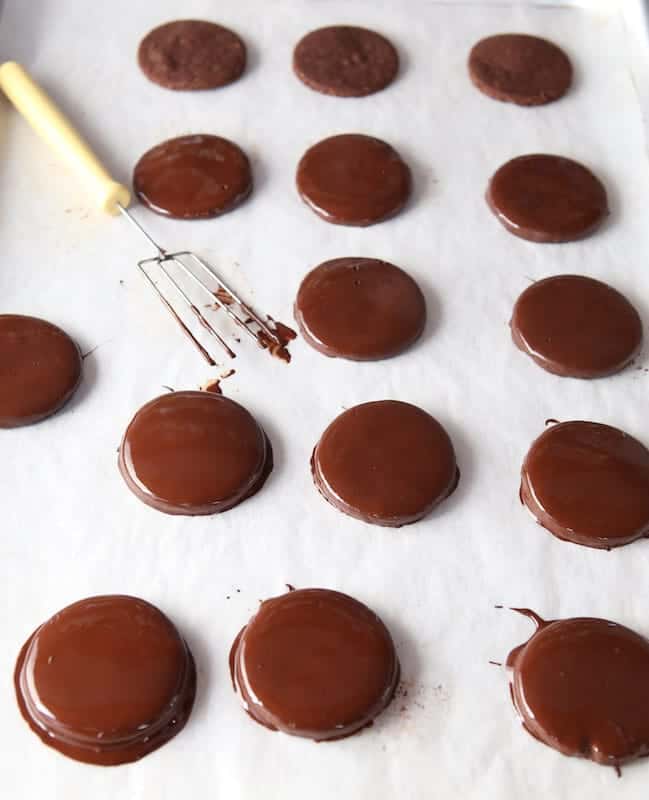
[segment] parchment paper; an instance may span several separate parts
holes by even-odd
[[[66,411],[39,425],[0,433],[0,597],[2,604],[0,663],[0,793],[6,798],[229,798],[556,798],[638,798],[646,791],[649,763],[629,767],[618,781],[613,770],[558,755],[523,732],[512,708],[504,671],[493,665],[532,631],[528,621],[493,604],[528,605],[547,617],[596,614],[648,633],[649,544],[643,541],[609,554],[561,543],[535,524],[518,502],[519,464],[547,418],[596,420],[622,427],[649,445],[645,359],[618,376],[590,383],[547,375],[513,347],[507,326],[513,302],[532,279],[573,271],[611,282],[634,302],[649,327],[649,181],[639,88],[646,65],[614,2],[583,7],[379,0],[270,0],[81,3],[76,0],[12,0],[0,23],[2,57],[22,60],[81,127],[118,178],[125,180],[143,150],[169,137],[190,132],[215,132],[237,141],[253,158],[255,193],[239,210],[210,222],[174,223],[137,209],[150,231],[170,248],[192,247],[210,260],[260,309],[290,324],[296,287],[307,270],[330,257],[376,256],[402,265],[422,284],[430,316],[423,339],[407,354],[389,361],[361,365],[325,358],[300,341],[292,344],[293,363],[286,367],[242,340],[225,393],[257,414],[272,440],[277,466],[260,494],[222,516],[191,519],[165,516],[136,501],[118,475],[115,451],[128,420],[141,404],[171,387],[195,388],[230,365],[208,370],[184,339],[134,267],[150,251],[124,221],[101,216],[83,187],[5,103],[0,110],[1,311],[42,315],[67,329],[87,351],[83,386]],[[197,656],[200,684],[194,712],[181,736],[137,764],[107,770],[80,765],[43,746],[18,715],[11,681],[15,656],[31,630],[60,608],[85,596],[111,592],[139,594],[173,617]],[[226,663],[230,643],[262,599],[283,592],[285,583],[341,589],[365,601],[385,619],[395,636],[404,675],[401,694],[373,728],[348,740],[322,745],[269,732],[246,718],[232,692]],[[342,410],[365,400],[395,398],[417,403],[444,422],[455,443],[462,476],[457,492],[425,521],[399,530],[375,528],[346,517],[323,502],[312,485],[308,458],[321,431]],[[507,158],[538,151],[572,156],[593,168],[609,189],[613,215],[603,231],[580,243],[555,246],[527,243],[508,234],[490,214],[482,197],[489,177]],[[392,143],[413,167],[415,191],[407,211],[389,222],[362,230],[327,225],[303,206],[294,189],[294,168],[306,148],[327,135],[351,130],[376,135]],[[142,77],[134,60],[139,39],[154,25],[180,16],[213,19],[236,29],[248,43],[251,64],[243,80],[223,90],[198,94],[165,92]],[[398,82],[382,93],[359,101],[329,98],[306,89],[291,73],[291,49],[303,33],[325,23],[364,23],[392,37],[404,63]],[[574,89],[564,100],[544,108],[524,109],[492,101],[471,87],[464,65],[469,49],[482,35],[513,30],[546,35],[565,48],[577,69]]]

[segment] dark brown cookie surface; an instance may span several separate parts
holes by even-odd
[[[560,275],[541,280],[528,287],[520,296],[515,305],[511,321],[511,334],[516,345],[544,369],[557,375],[584,378],[597,378],[620,371],[637,355],[642,341],[642,324],[636,309],[623,295],[609,285],[585,276]]]
[[[386,38],[373,31],[360,27],[340,25],[327,27],[312,31],[302,38],[295,48],[293,58],[293,65],[296,75],[309,87],[322,93],[342,97],[361,97],[381,90],[393,81],[398,71],[399,61],[396,49]]]
[[[418,407],[404,402],[385,400],[361,404],[342,413],[328,426],[315,447],[312,458],[312,472],[315,485],[326,500],[340,511],[368,523],[396,528],[419,520],[453,492],[457,485],[459,476],[453,445],[447,433],[437,420]]]
[[[143,155],[134,167],[133,182],[134,190],[140,201],[156,213],[180,219],[195,219],[215,217],[233,209],[249,195],[252,189],[252,174],[247,156],[237,145],[221,137],[203,134],[178,137],[155,146]]]
[[[246,48],[241,39],[230,30],[214,23],[198,20],[179,20],[167,23],[153,29],[141,42],[138,51],[138,62],[144,74],[153,82],[165,88],[176,90],[196,90],[218,88],[238,79],[244,70],[246,62]]]
[[[543,243],[560,243],[584,238],[599,228],[609,212],[606,191],[599,179],[584,166],[570,159],[553,155],[536,154],[517,157],[500,167],[490,180],[486,197],[489,207],[506,229],[520,238]]]
[[[614,427],[594,422],[572,421],[553,425],[533,442],[522,465],[520,498],[540,524],[560,539],[595,548],[608,549],[625,545],[649,534],[649,450],[632,436]]]
[[[584,757],[602,765],[617,767],[649,754],[649,641],[629,628],[607,620],[595,618],[574,618],[547,622],[525,608],[521,612],[537,623],[537,630],[528,642],[512,651],[506,663],[513,670],[510,677],[512,700],[526,730],[543,743],[566,755]]]
[[[119,469],[128,486],[140,500],[158,510],[172,514],[199,515],[219,513],[231,508],[257,492],[271,472],[273,463],[270,443],[261,427],[246,409],[226,397],[208,392],[184,391],[164,395],[146,404],[136,413],[125,432],[119,452]]]
[[[367,726],[392,700],[399,676],[399,664],[391,636],[380,618],[363,604],[347,595],[325,589],[295,590],[264,602],[234,642],[230,659],[234,686],[251,718],[268,728],[318,741],[343,738]]]
[[[572,65],[565,53],[553,43],[542,38],[521,34],[499,34],[482,39],[472,48],[468,63],[469,73],[472,81],[482,92],[495,99],[525,106],[532,106],[546,104],[558,99],[566,93],[572,82]]]
[[[354,226],[366,226],[383,221],[400,211],[409,197],[411,188],[411,177],[409,168],[394,149],[384,141],[361,134],[340,134],[321,141],[307,150],[298,165],[296,180],[298,190],[302,198],[316,214],[331,223]]]
[[[310,272],[301,283],[295,305],[295,316],[303,336],[314,348],[329,356],[358,360],[376,360],[396,355],[411,345],[420,335],[425,324],[426,310],[424,298],[416,282],[405,272],[392,264],[375,259],[361,258],[340,258],[323,263]]]
[[[2,314],[0,320],[0,428],[11,428],[33,423],[45,418],[59,410],[70,398],[79,384],[81,378],[82,360],[78,346],[63,330],[42,319],[22,315]]]
[[[82,600],[62,610],[38,628],[21,650],[15,669],[15,689],[21,713],[32,729],[45,744],[78,761],[106,766],[132,762],[165,744],[183,728],[192,708],[196,685],[195,667],[190,651],[170,620],[151,604],[137,598],[118,595],[105,595]]]

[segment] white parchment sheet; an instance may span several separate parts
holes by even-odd
[[[273,443],[276,469],[260,494],[221,516],[194,519],[165,516],[136,501],[118,474],[115,452],[126,424],[140,405],[171,387],[195,388],[224,369],[208,370],[178,331],[134,266],[148,249],[124,220],[101,216],[80,184],[6,103],[0,104],[0,310],[45,317],[67,329],[88,351],[82,388],[67,409],[44,424],[0,433],[0,760],[2,797],[74,800],[205,798],[249,799],[540,798],[640,798],[648,791],[649,762],[626,768],[620,781],[612,770],[558,755],[523,732],[511,705],[504,671],[493,665],[532,631],[528,621],[493,604],[530,606],[545,616],[594,615],[618,620],[648,635],[649,544],[643,541],[609,554],[561,543],[535,524],[518,501],[519,468],[524,454],[549,417],[601,421],[622,427],[649,445],[648,378],[644,358],[619,376],[594,382],[560,379],[544,372],[514,348],[507,327],[512,304],[530,281],[561,272],[579,272],[613,283],[637,305],[649,329],[649,183],[637,64],[632,63],[628,33],[615,2],[588,7],[380,0],[205,0],[86,3],[75,0],[8,0],[0,25],[1,58],[19,58],[72,116],[119,178],[128,181],[135,161],[147,148],[169,137],[192,132],[219,133],[239,143],[252,157],[255,181],[254,195],[237,211],[209,222],[172,222],[137,209],[150,231],[171,248],[192,247],[213,262],[258,308],[290,324],[296,287],[307,270],[330,257],[380,257],[404,267],[421,283],[430,315],[424,337],[409,353],[387,362],[360,364],[326,359],[298,340],[288,367],[243,342],[224,391],[259,416]],[[135,765],[106,769],[80,765],[43,746],[18,715],[12,684],[14,660],[29,632],[60,608],[87,595],[116,592],[139,594],[171,615],[186,637],[198,662],[199,690],[193,715],[181,736]],[[282,593],[285,583],[341,589],[369,604],[385,619],[396,639],[407,696],[399,697],[374,727],[351,739],[320,745],[267,731],[246,718],[231,690],[227,666],[229,644],[263,598]],[[458,491],[425,521],[399,530],[380,529],[349,519],[323,502],[312,485],[308,457],[323,428],[346,407],[383,397],[415,402],[440,419],[455,442],[461,473]],[[613,213],[603,231],[580,243],[555,246],[529,243],[509,235],[490,214],[482,197],[490,174],[512,156],[541,151],[576,157],[604,179]],[[414,196],[404,214],[366,230],[327,225],[302,204],[294,188],[295,166],[306,148],[325,136],[354,130],[384,138],[400,151],[414,170]],[[141,76],[134,58],[139,40],[152,26],[177,17],[211,19],[233,27],[247,41],[251,65],[242,80],[217,92],[177,93],[162,90]],[[360,101],[327,97],[305,88],[291,73],[291,48],[307,30],[339,21],[362,24],[386,33],[399,48],[403,69],[394,86]],[[473,88],[464,67],[469,49],[480,37],[507,30],[548,35],[569,52],[576,69],[575,87],[564,100],[544,108],[524,109],[492,101]]]

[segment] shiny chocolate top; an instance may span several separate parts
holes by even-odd
[[[134,761],[165,743],[183,728],[191,709],[195,693],[195,668],[190,652],[171,621],[152,605],[137,598],[118,595],[104,595],[79,601],[59,612],[37,629],[24,646],[16,663],[15,684],[20,710],[32,729],[46,744],[79,761],[106,766]]]
[[[229,509],[260,489],[272,469],[272,450],[263,430],[250,413],[237,403],[223,396],[207,392],[185,391],[169,393],[149,402],[136,413],[126,431],[119,451],[119,468],[128,486],[144,502],[165,513],[194,515],[216,513]]]
[[[234,643],[231,658],[234,683],[247,711],[255,720],[272,729],[317,740],[335,739],[350,735],[369,724],[388,705],[394,694],[399,675],[399,666],[393,642],[385,625],[369,608],[347,595],[325,589],[296,590],[264,602]]]
[[[237,145],[222,137],[201,134],[183,136],[163,142],[146,152],[135,165],[133,176],[134,191],[141,202],[159,214],[181,219],[193,219],[214,217],[231,210],[245,199],[252,191],[252,176],[249,161],[246,155]]]
[[[459,477],[454,450],[449,436],[439,422],[417,406],[395,400],[385,400],[358,405],[340,414],[326,429],[315,448],[312,458],[312,471],[315,484],[326,500],[341,511],[369,523],[397,527],[419,520],[453,492]]]
[[[507,665],[512,668],[511,681],[512,699],[526,729],[539,740],[566,755],[586,757],[600,764],[617,767],[634,759],[649,754],[649,641],[628,628],[610,621],[594,618],[575,618],[546,622],[524,608],[522,613],[533,617],[539,627],[531,639],[510,654]]]
[[[515,305],[511,321],[511,332],[514,343],[544,369],[557,375],[584,378],[595,378],[609,375],[623,369],[638,353],[642,340],[642,324],[637,311],[625,297],[609,285],[585,276],[569,275],[558,275],[534,283],[521,294]]]
[[[535,154],[517,157],[501,166],[491,179],[487,192],[487,201],[491,209],[506,229],[520,238],[543,243],[560,243],[584,238],[596,230],[603,222],[609,212],[606,190],[598,178],[584,166],[570,159],[554,155]]]
[[[296,181],[298,190],[302,198],[316,214],[331,223],[354,226],[366,226],[380,222],[400,211],[410,195],[411,179],[409,168],[394,149],[384,141],[361,134],[341,134],[321,141],[307,150],[298,165]]]
[[[553,425],[537,438],[531,446],[522,466],[521,499],[541,524],[557,537],[590,547],[608,549],[626,544],[649,534],[649,450],[635,438],[616,428],[593,422],[571,421]]]
[[[78,346],[64,331],[49,322],[33,317],[9,314],[1,314],[0,322],[0,428],[11,428],[36,422],[56,412],[68,401],[79,384],[81,378],[82,360]]]
[[[396,355],[408,347],[421,335],[426,319],[425,300],[416,282],[404,271],[388,262],[365,258],[338,258],[321,264],[310,272],[301,283],[295,305],[295,316],[303,336],[313,347],[328,356],[337,356],[354,360],[376,360]]]

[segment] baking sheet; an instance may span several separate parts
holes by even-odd
[[[376,0],[244,0],[222,5],[204,0],[97,3],[89,10],[76,0],[8,1],[0,27],[2,54],[23,61],[81,127],[118,177],[125,179],[142,151],[168,137],[191,132],[215,132],[237,141],[252,156],[256,190],[245,206],[213,222],[175,223],[139,210],[142,220],[169,247],[192,247],[208,258],[260,309],[290,323],[293,297],[303,273],[326,258],[354,255],[384,258],[405,267],[420,283],[428,301],[429,321],[422,341],[404,357],[371,365],[326,359],[299,341],[292,345],[293,363],[286,367],[241,341],[236,375],[224,382],[224,391],[258,415],[273,442],[276,467],[263,492],[223,516],[193,519],[164,516],[136,501],[117,474],[115,449],[133,412],[168,386],[193,389],[221,371],[203,366],[138,274],[133,262],[149,253],[125,221],[102,217],[79,184],[5,103],[0,108],[0,294],[3,311],[41,315],[61,325],[88,351],[82,388],[65,412],[38,426],[2,432],[0,571],[3,646],[0,650],[0,759],[3,796],[14,798],[258,798],[574,798],[637,798],[646,788],[648,763],[626,768],[620,781],[612,770],[560,756],[523,733],[511,707],[504,672],[487,661],[500,660],[531,632],[528,621],[493,605],[527,605],[550,617],[598,614],[649,633],[646,606],[649,544],[644,541],[610,554],[561,543],[535,524],[518,502],[518,473],[523,454],[548,417],[592,419],[620,426],[649,444],[646,402],[649,379],[644,358],[617,377],[589,383],[549,376],[512,347],[507,326],[512,304],[529,282],[555,273],[579,272],[611,282],[630,297],[649,326],[649,184],[641,103],[645,70],[643,39],[612,2],[584,7]],[[181,736],[137,764],[111,769],[87,768],[44,747],[18,716],[11,675],[18,648],[34,627],[61,607],[84,596],[109,592],[139,594],[168,612],[186,636],[198,661],[199,689],[194,713]],[[248,720],[231,691],[227,667],[229,644],[262,598],[281,593],[285,583],[342,589],[371,605],[394,631],[405,689],[372,729],[348,740],[320,745],[270,732]],[[416,402],[443,421],[455,442],[462,476],[457,492],[426,520],[399,531],[372,527],[346,517],[323,502],[312,485],[308,464],[311,449],[324,427],[345,407],[383,397]],[[488,211],[482,197],[488,178],[505,159],[535,151],[557,152],[589,164],[607,183],[613,210],[609,224],[589,240],[563,246],[540,246],[509,236]],[[305,148],[327,135],[349,130],[377,135],[396,146],[414,170],[414,197],[405,212],[387,223],[361,230],[326,225],[302,205],[294,189],[294,169]],[[224,90],[199,94],[166,92],[147,82],[135,66],[136,45],[150,27],[178,16],[213,19],[235,28],[248,42],[251,66],[242,80]],[[364,100],[339,100],[311,92],[290,74],[291,47],[311,27],[345,21],[374,27],[392,37],[402,56],[403,72],[391,89]],[[576,69],[575,88],[564,101],[540,109],[522,109],[489,100],[470,86],[464,64],[470,45],[483,36],[511,29],[546,35],[568,50]]]

